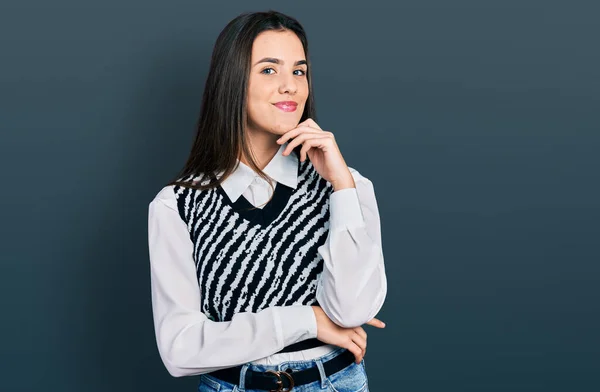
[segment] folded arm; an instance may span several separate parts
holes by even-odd
[[[324,261],[324,268],[318,283],[316,295],[320,306],[333,322],[345,328],[360,326],[376,316],[383,305],[387,291],[387,285],[382,248],[380,218],[372,182],[350,167],[357,188],[346,188],[333,192],[330,197],[330,218],[329,233],[326,241],[318,250]]]

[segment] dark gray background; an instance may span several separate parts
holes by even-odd
[[[189,150],[214,40],[227,22],[241,12],[274,8],[298,18],[307,30],[311,46],[319,125],[334,132],[346,162],[374,182],[380,210],[389,293],[379,317],[389,324],[385,330],[364,326],[370,336],[366,360],[372,391],[591,391],[600,381],[600,331],[599,258],[600,183],[598,7],[591,1],[523,1],[283,2],[224,2],[220,5],[191,1],[3,1],[0,10],[0,98],[2,205],[1,253],[2,301],[0,384],[1,391],[193,391],[197,378],[172,378],[162,365],[155,344],[151,312],[147,242],[147,207],[152,198],[183,164]]]

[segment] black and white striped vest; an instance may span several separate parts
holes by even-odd
[[[202,312],[212,321],[230,321],[233,315],[239,312],[256,312],[272,306],[307,305],[318,305],[316,298],[317,281],[323,269],[323,260],[317,249],[325,243],[329,229],[329,198],[333,190],[332,185],[320,176],[307,158],[304,162],[298,161],[298,183],[296,190],[277,182],[272,200],[262,209],[254,208],[243,195],[233,204],[221,186],[203,191],[178,186],[174,186],[179,214],[186,224],[194,246],[193,254],[200,291]],[[182,180],[201,179],[190,175]]]

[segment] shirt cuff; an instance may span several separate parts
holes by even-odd
[[[284,347],[295,343],[301,341],[317,337],[317,326],[316,317],[314,311],[310,305],[293,305],[291,306],[284,306],[276,308],[282,330],[282,338]]]
[[[360,227],[366,225],[363,213],[361,208],[357,190],[354,186],[350,188],[346,188],[333,192],[330,196],[330,230],[334,231],[351,227]]]

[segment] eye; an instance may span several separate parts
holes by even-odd
[[[260,72],[263,74],[273,74],[265,71],[272,70],[270,71],[275,71],[274,68],[270,67],[264,69]],[[300,72],[300,74],[295,74],[298,76],[302,76],[306,75],[306,72],[304,70],[300,69],[293,71],[296,72]]]

